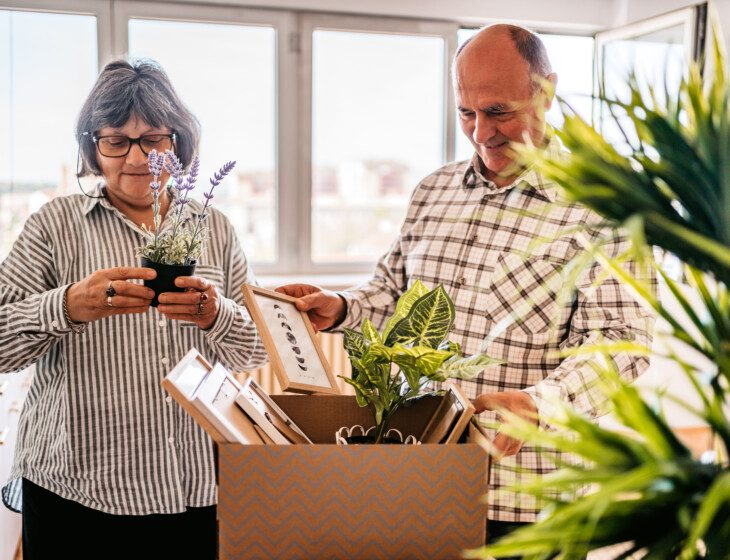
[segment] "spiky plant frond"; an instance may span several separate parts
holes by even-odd
[[[698,297],[701,306],[691,304],[682,287],[660,271],[674,302],[662,302],[598,249],[589,249],[604,268],[629,287],[646,304],[668,323],[672,341],[668,355],[686,374],[698,394],[702,408],[692,411],[716,434],[720,456],[726,458],[730,447],[730,423],[727,412],[730,378],[730,94],[727,72],[716,32],[713,47],[713,73],[703,81],[698,65],[691,68],[676,97],[660,107],[653,92],[643,96],[635,79],[629,81],[631,94],[628,102],[611,101],[618,126],[630,122],[635,143],[629,153],[620,152],[579,116],[568,112],[562,130],[555,132],[569,151],[564,159],[549,159],[535,147],[519,149],[525,161],[562,186],[569,199],[587,206],[616,226],[641,224],[646,242],[676,255],[685,263],[687,278]],[[618,379],[609,355],[627,349],[603,345],[576,350],[595,353],[614,412],[630,435],[609,431],[563,406],[561,416],[550,420],[559,430],[545,433],[513,416],[503,430],[542,447],[572,453],[584,460],[585,466],[569,465],[521,489],[551,503],[539,521],[481,549],[467,553],[469,557],[500,557],[518,555],[532,560],[581,558],[587,551],[629,541],[621,559],[642,550],[643,559],[730,559],[730,473],[726,460],[708,464],[694,459],[670,429],[668,421],[643,401],[636,389]],[[710,369],[699,369],[684,358],[689,348],[709,359]],[[576,500],[570,498],[580,486],[590,489]]]

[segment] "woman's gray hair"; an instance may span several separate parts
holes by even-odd
[[[127,60],[119,59],[107,64],[99,76],[80,112],[76,126],[76,135],[79,142],[82,163],[79,173],[81,177],[91,174],[102,175],[96,156],[96,147],[91,137],[103,127],[121,127],[134,116],[154,127],[169,127],[176,135],[175,152],[186,169],[199,149],[200,124],[176,93],[166,73],[158,63],[149,59]]]

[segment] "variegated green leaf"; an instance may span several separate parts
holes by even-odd
[[[356,399],[360,407],[364,407],[367,406],[373,396],[372,392],[356,380],[343,376],[337,376],[344,380],[347,383],[354,387]]]
[[[361,331],[363,335],[368,341],[373,342],[382,342],[379,334],[377,330],[369,319],[365,318],[362,322],[361,327]]]
[[[379,356],[371,351],[372,346],[364,354],[360,361],[360,365],[364,371],[368,381],[374,388],[378,388],[381,392],[386,390],[390,367],[389,368],[390,359],[384,360]]]
[[[355,330],[344,328],[343,343],[344,347],[348,355],[352,357],[359,358],[362,356],[365,351],[366,347],[365,339],[363,335]]]
[[[435,371],[439,369],[444,362],[454,355],[451,351],[434,349],[426,346],[407,347],[397,343],[393,349],[393,362],[402,368],[404,365],[415,368],[419,371],[421,376],[431,377]]]
[[[385,344],[391,346],[398,342],[415,346],[426,346],[436,349],[446,336],[453,324],[455,313],[454,304],[441,284],[438,287],[421,297],[412,305],[408,314],[395,325],[386,338]]]
[[[401,295],[396,305],[396,309],[394,313],[387,322],[382,335],[383,339],[386,339],[389,333],[396,323],[407,316],[413,304],[421,297],[430,291],[420,280],[416,280],[410,288],[405,293]]]
[[[438,348],[441,350],[446,350],[452,352],[456,356],[460,356],[462,353],[460,344],[453,342],[449,340],[446,340],[440,344]]]
[[[444,381],[449,378],[471,379],[480,373],[486,368],[495,365],[507,363],[503,360],[496,359],[483,355],[479,354],[464,358],[460,358],[446,361],[438,370],[434,372],[433,379],[440,381]]]
[[[384,345],[383,343],[372,343],[368,348],[367,353],[375,360],[382,362],[390,362],[392,358],[393,349]]]

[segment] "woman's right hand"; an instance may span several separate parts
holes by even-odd
[[[142,313],[147,312],[154,295],[153,290],[142,285],[127,281],[132,279],[150,280],[156,277],[156,273],[153,269],[138,267],[117,267],[96,271],[80,281],[70,286],[66,294],[66,304],[69,318],[74,322],[81,323],[89,323],[108,316],[125,314]],[[108,298],[107,291],[110,285],[115,293],[114,297]]]

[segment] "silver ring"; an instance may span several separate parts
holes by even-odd
[[[112,298],[114,296],[107,296],[107,306],[109,307],[113,307]]]
[[[198,303],[198,306],[196,314],[197,315],[199,316],[203,314],[203,309],[204,307],[202,302]]]
[[[106,295],[110,298],[116,295],[116,291],[112,285],[112,281],[110,281],[106,290]]]

